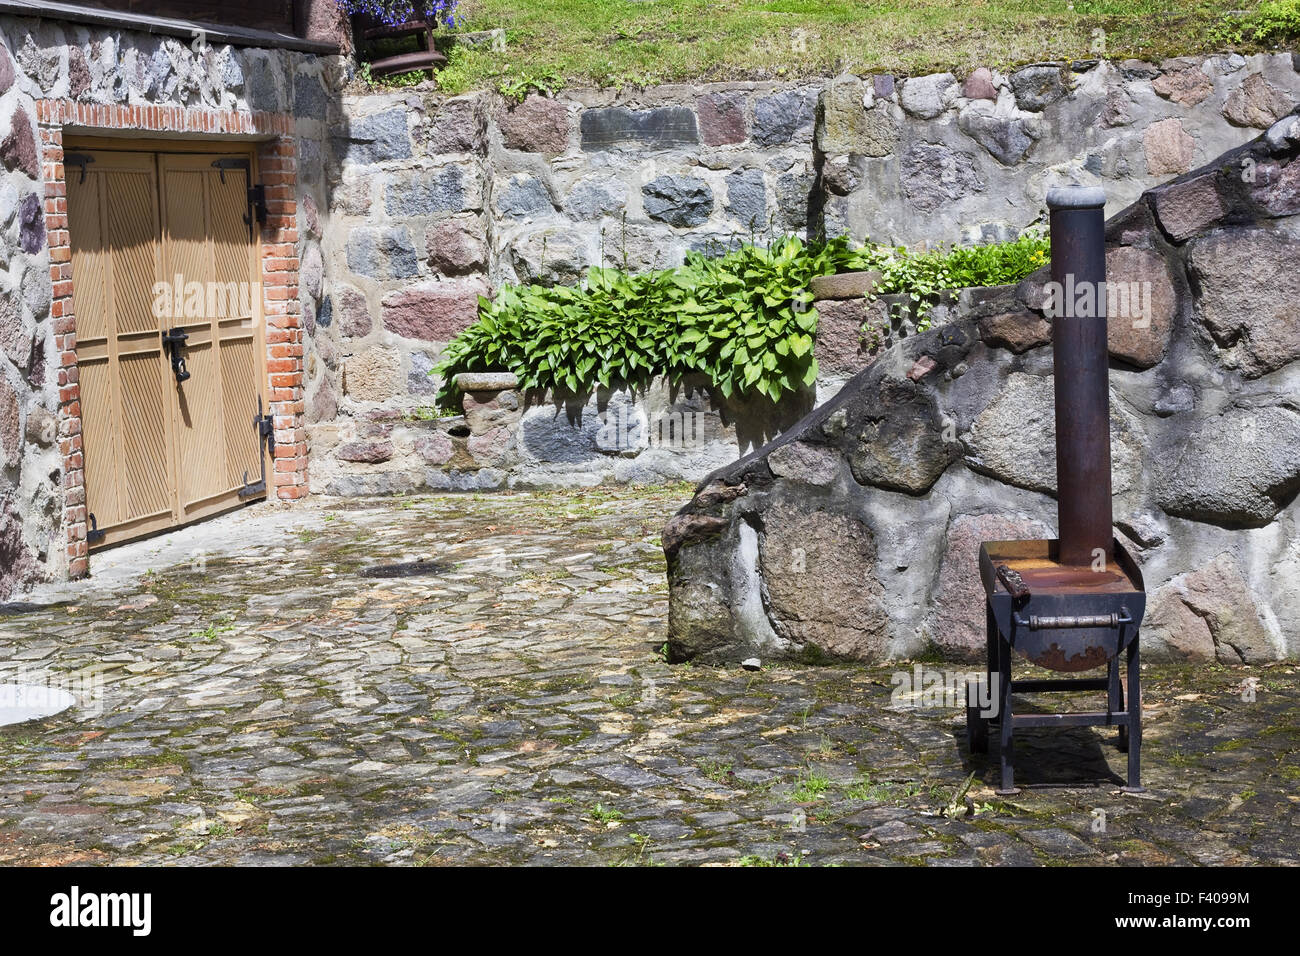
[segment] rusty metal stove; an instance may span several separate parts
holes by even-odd
[[[1138,635],[1146,601],[1142,573],[1112,532],[1104,218],[1104,192],[1096,188],[1068,187],[1049,190],[1055,401],[1059,539],[983,542],[978,556],[987,609],[987,684],[968,687],[967,732],[971,753],[987,752],[990,726],[997,725],[1001,777],[999,794],[1014,793],[1013,730],[1029,727],[1118,726],[1120,748],[1128,752],[1127,790],[1140,792],[1141,697]],[[1105,712],[1014,714],[1013,694],[1105,690]],[[1074,673],[1106,666],[1107,677],[1012,681],[1013,651],[1048,669]],[[1128,706],[1120,677],[1120,655],[1125,657]]]

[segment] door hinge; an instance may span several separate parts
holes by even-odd
[[[250,483],[247,472],[243,475],[244,486],[238,493],[240,498],[247,497],[265,492],[267,487],[266,478],[266,459],[268,455],[274,463],[275,449],[274,420],[273,414],[262,414],[262,399],[258,398],[258,412],[253,419],[253,424],[258,434],[259,449],[262,453],[261,460],[261,480]]]
[[[249,185],[247,193],[249,205],[259,226],[264,226],[267,220],[268,213],[265,186],[261,184]],[[251,229],[251,222],[246,215],[245,220],[248,221]]]
[[[248,158],[236,157],[223,157],[213,161],[211,165],[220,171],[220,178],[223,185],[225,182],[225,170],[241,169],[245,174],[247,180],[250,175],[250,164]]]
[[[63,163],[65,167],[78,167],[80,170],[79,184],[85,182],[87,165],[94,162],[94,157],[88,154],[76,153],[65,153]]]
[[[88,545],[93,545],[103,540],[106,535],[106,531],[98,529],[96,516],[92,513],[88,514],[89,529],[86,535],[86,540]]]
[[[271,414],[261,415],[259,403],[259,413],[254,420],[254,424],[258,431],[260,441],[265,447],[266,453],[274,459],[275,449],[274,420]]]

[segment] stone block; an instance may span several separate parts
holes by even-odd
[[[396,227],[361,227],[352,230],[348,236],[346,247],[346,259],[349,270],[358,275],[379,279],[400,279],[413,277],[419,273],[418,262],[409,232],[404,226]]]
[[[1108,346],[1109,354],[1139,368],[1148,368],[1160,363],[1168,350],[1178,307],[1178,298],[1166,261],[1157,252],[1133,247],[1112,247],[1107,250]]]
[[[764,230],[767,224],[767,206],[766,179],[762,169],[752,169],[735,170],[728,174],[725,180],[726,199],[724,208],[728,217],[738,222],[744,227],[758,232]]]
[[[985,182],[979,171],[979,165],[975,156],[966,152],[956,151],[944,145],[928,143],[913,143],[904,153],[901,160],[900,179],[904,196],[919,211],[929,213],[958,202],[985,189]]]
[[[567,103],[537,95],[529,95],[522,103],[499,110],[496,117],[497,124],[501,130],[504,146],[509,149],[548,154],[564,153],[568,146],[569,125]]]
[[[581,148],[585,151],[606,150],[628,145],[664,149],[698,144],[699,136],[695,112],[686,107],[661,107],[636,111],[622,106],[586,109],[582,112],[579,123]]]
[[[1188,259],[1190,277],[1200,291],[1196,304],[1196,316],[1206,338],[1223,363],[1251,379],[1284,367],[1300,357],[1300,272],[1294,265],[1300,261],[1300,241],[1270,230],[1251,227],[1231,227],[1191,241]]]
[[[718,146],[742,143],[748,138],[748,126],[745,114],[745,98],[743,93],[711,93],[697,98],[696,107],[700,137],[706,146]]]
[[[1195,155],[1195,140],[1186,131],[1181,121],[1173,117],[1150,124],[1143,133],[1143,143],[1148,176],[1180,175],[1191,170]]]
[[[386,211],[390,217],[401,219],[415,217],[422,217],[480,209],[481,200],[477,193],[473,176],[468,176],[460,165],[448,165],[434,170],[419,169],[392,174],[387,180],[385,187]]]
[[[386,329],[401,337],[430,342],[446,342],[477,320],[479,296],[487,294],[488,288],[482,279],[476,277],[435,282],[423,282],[386,295],[381,303],[383,325]]]
[[[1174,242],[1182,242],[1207,229],[1221,219],[1226,211],[1218,191],[1214,173],[1210,172],[1154,189],[1151,193],[1157,218],[1162,229]]]
[[[344,392],[350,397],[364,401],[385,401],[402,393],[401,372],[401,355],[397,350],[375,347],[366,350],[347,360],[344,367]]]
[[[407,111],[402,107],[366,116],[351,119],[345,132],[334,137],[337,148],[345,161],[361,165],[368,165],[409,158],[411,154],[411,143],[407,123]]]
[[[482,228],[476,219],[441,221],[429,227],[426,233],[426,250],[430,267],[445,275],[459,275],[483,270],[487,263],[487,250]]]
[[[1234,125],[1250,128],[1266,129],[1290,113],[1295,106],[1292,96],[1268,81],[1261,74],[1249,74],[1238,89],[1228,96],[1223,108],[1223,115]]]
[[[751,137],[756,144],[763,147],[781,146],[786,144],[811,142],[814,125],[817,95],[815,91],[791,89],[757,98],[754,103],[754,114]]]
[[[947,106],[945,96],[949,88],[956,83],[956,77],[949,73],[911,77],[904,80],[901,89],[900,103],[906,112],[921,119],[933,119],[943,113]]]
[[[700,179],[688,175],[667,174],[655,178],[642,187],[643,207],[649,217],[679,228],[698,226],[707,220],[712,213],[714,200],[713,193],[707,183]]]
[[[1009,81],[1019,108],[1031,112],[1039,112],[1066,96],[1068,92],[1065,81],[1064,71],[1057,65],[1033,65],[1010,74]]]
[[[550,192],[542,182],[532,175],[525,173],[516,173],[499,185],[495,204],[498,214],[510,219],[527,219],[551,213],[555,208]]]

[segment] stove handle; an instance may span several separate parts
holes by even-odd
[[[1048,616],[1032,615],[1026,620],[1018,612],[1014,613],[1014,620],[1016,625],[1030,630],[1104,628],[1118,629],[1120,626],[1134,623],[1126,608],[1121,608],[1120,612],[1103,615],[1063,616]]]

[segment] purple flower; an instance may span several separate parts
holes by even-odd
[[[450,27],[456,26],[455,13],[459,0],[336,0],[339,9],[347,15],[365,14],[389,26],[397,26],[403,23],[418,19],[434,20]]]

